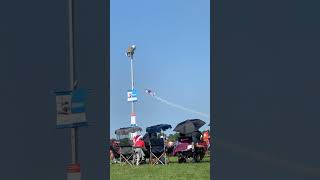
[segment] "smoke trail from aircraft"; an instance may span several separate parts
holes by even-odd
[[[175,104],[164,99],[156,95],[157,94],[149,89],[145,89],[145,93],[159,101],[168,105],[172,107],[173,107],[186,111],[208,118],[211,117],[208,114],[204,113],[194,110],[190,109],[180,105],[176,104]]]
[[[209,115],[204,113],[193,110],[180,105],[175,104],[164,99],[155,95],[151,96],[153,97],[161,102],[162,102],[173,107],[186,111],[196,114],[197,114],[204,117],[209,118]]]

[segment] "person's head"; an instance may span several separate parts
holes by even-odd
[[[173,146],[174,146],[174,142],[170,141],[168,141],[167,146],[169,148]]]

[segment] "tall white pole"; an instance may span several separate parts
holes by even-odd
[[[131,89],[133,92],[134,88],[134,78],[133,63],[133,55],[131,55],[131,60],[130,58],[131,66]],[[135,114],[134,103],[134,101],[132,101],[131,104],[132,104],[131,113],[132,115]],[[135,122],[134,126],[136,124]]]
[[[131,92],[132,94],[135,93],[134,90],[134,75],[133,62],[133,58],[135,47],[135,45],[131,45],[133,46],[129,47],[126,53],[126,54],[130,59],[131,76]],[[134,105],[134,101],[131,101],[131,117],[130,115],[131,121],[131,126],[136,126],[136,117]],[[130,135],[132,139],[136,134],[137,133],[132,133]]]

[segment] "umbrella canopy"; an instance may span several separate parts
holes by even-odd
[[[205,122],[199,119],[190,119],[185,121],[184,121],[178,124],[174,129],[174,131],[185,134],[188,134],[198,130],[205,124]]]
[[[159,124],[157,125],[151,126],[146,128],[146,132],[150,133],[154,133],[161,132],[162,129],[164,131],[170,128],[172,128],[171,125],[167,124]]]
[[[117,135],[128,135],[130,133],[134,133],[138,131],[142,131],[142,128],[141,128],[137,126],[132,126],[134,127],[127,127],[121,128],[116,130],[115,133]]]

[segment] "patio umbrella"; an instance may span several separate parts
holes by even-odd
[[[142,131],[142,128],[137,126],[132,126],[134,127],[128,127],[117,129],[115,132],[116,135],[128,135],[130,133],[134,133],[138,131]]]
[[[174,131],[185,134],[188,134],[198,130],[205,124],[205,122],[199,119],[190,119],[185,121],[184,121],[178,124],[174,129]]]

